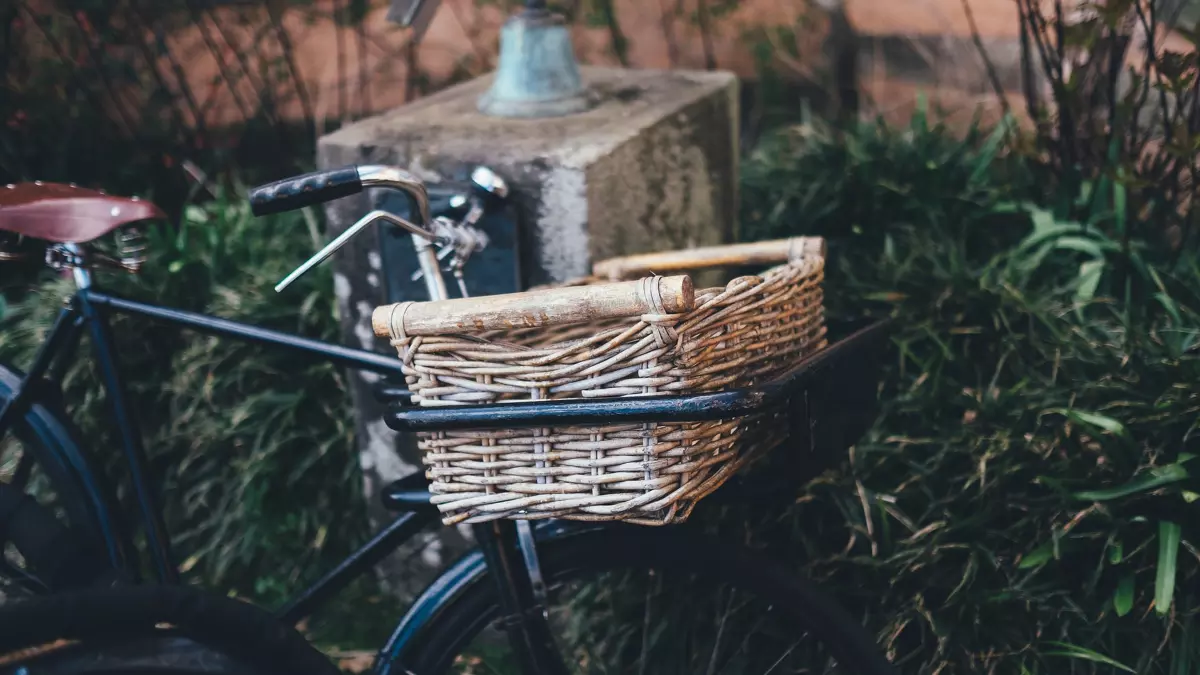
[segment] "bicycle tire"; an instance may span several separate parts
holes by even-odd
[[[252,604],[188,586],[174,585],[121,585],[84,589],[35,598],[0,607],[0,655],[65,640],[82,644],[94,654],[147,640],[172,633],[191,641],[263,675],[339,675],[339,669],[305,639],[295,628],[279,622],[272,614]],[[183,661],[178,660],[163,672],[186,672]],[[162,625],[173,626],[169,633],[163,631]]]
[[[0,675],[20,675],[28,672],[43,675],[183,675],[273,675],[226,653],[182,636],[172,635],[154,635],[100,644],[82,643],[55,644],[44,648],[27,650],[29,654],[15,654],[8,657],[0,656]]]
[[[870,635],[835,601],[809,581],[791,574],[759,553],[677,528],[665,529],[610,525],[575,536],[545,539],[539,543],[539,558],[547,584],[558,584],[589,573],[626,569],[665,569],[693,573],[735,585],[784,608],[786,617],[806,627],[830,651],[843,671],[857,675],[894,675],[894,670]],[[400,625],[396,635],[408,629],[401,643],[383,651],[380,673],[418,673],[428,675],[447,672],[455,658],[500,614],[494,583],[484,567],[477,565],[474,573],[437,581],[427,593],[445,596],[431,604],[418,601],[413,610],[427,617],[419,627]]]

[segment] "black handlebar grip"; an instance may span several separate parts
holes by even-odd
[[[252,212],[255,216],[260,216],[288,211],[322,203],[361,192],[362,184],[356,166],[348,166],[340,168],[309,173],[260,186],[252,189],[249,196]]]

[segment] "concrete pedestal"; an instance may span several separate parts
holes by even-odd
[[[389,112],[348,126],[319,140],[317,161],[322,169],[359,163],[400,165],[431,183],[484,163],[510,183],[519,221],[520,282],[524,287],[587,275],[592,261],[622,254],[723,243],[736,237],[738,146],[738,82],[729,73],[582,68],[583,81],[598,103],[583,114],[547,119],[505,119],[482,116],[476,102],[491,84],[488,75]],[[337,257],[336,288],[348,343],[371,349],[391,349],[373,336],[369,326],[372,308],[385,302],[378,234],[365,231]],[[374,376],[352,373],[351,378],[358,417],[358,433],[368,500],[378,523],[378,490],[387,483],[422,468],[413,443],[399,441],[380,419],[382,411],[369,395]],[[327,210],[334,235],[379,203],[377,196],[362,195],[332,203]]]

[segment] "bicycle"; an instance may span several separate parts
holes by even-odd
[[[110,295],[95,285],[92,272],[107,267],[135,271],[146,260],[135,239],[116,257],[102,255],[90,244],[111,233],[125,233],[163,214],[150,203],[67,186],[30,184],[0,188],[0,230],[47,242],[47,263],[73,275],[76,287],[26,372],[0,363],[0,438],[18,438],[22,453],[0,486],[0,544],[7,538],[22,556],[3,563],[0,572],[35,595],[144,582],[130,530],[117,516],[114,487],[101,477],[57,393],[62,370],[87,332],[109,398],[155,579],[166,588],[178,588],[179,578],[132,411],[125,403],[122,372],[112,346],[108,315],[119,312],[219,336],[264,344],[384,375],[378,395],[391,404],[387,424],[398,431],[518,427],[537,423],[692,422],[788,406],[799,442],[811,450],[849,447],[870,421],[874,402],[873,369],[888,327],[885,321],[857,327],[780,377],[760,386],[705,394],[423,408],[406,404],[411,392],[391,379],[403,373],[399,359]],[[517,673],[566,673],[568,661],[601,673],[613,658],[615,672],[670,672],[670,658],[680,657],[679,672],[721,672],[736,666],[747,672],[799,672],[810,667],[795,660],[811,656],[803,644],[767,630],[730,642],[731,612],[754,600],[763,607],[737,630],[777,617],[825,647],[814,669],[884,675],[891,667],[868,634],[824,593],[757,552],[681,526],[662,528],[555,520],[517,521],[502,519],[471,525],[479,546],[442,573],[413,603],[378,653],[377,673],[446,673],[480,639],[487,645],[495,621],[507,636]],[[380,210],[368,213],[284,280],[278,290],[329,256],[364,227],[381,222],[411,233],[427,288],[434,299],[448,297],[440,263],[448,256],[456,274],[487,237],[470,225],[481,207],[477,198],[463,219],[431,218],[429,191],[420,180],[393,166],[358,166],[303,175],[252,190],[252,208],[259,215],[314,205],[376,187],[399,190],[411,200],[417,223]],[[383,492],[384,504],[400,515],[350,557],[273,613],[276,620],[291,627],[439,517],[422,474],[399,480]],[[794,466],[770,487],[733,479],[705,501],[716,504],[788,493],[806,467]],[[35,464],[62,503],[54,512],[26,494]],[[653,603],[668,588],[694,600],[720,583],[731,586],[727,597],[718,589],[716,604]],[[577,645],[570,640],[602,637],[585,619],[611,612],[609,643]],[[476,195],[502,195],[504,182],[487,171],[476,172]],[[673,652],[650,642],[678,635],[684,646]],[[242,639],[216,627],[218,649]],[[587,583],[588,575],[627,575],[615,581]],[[675,632],[687,618],[696,621],[695,635]],[[675,610],[669,620],[653,621],[654,612]],[[618,605],[644,596],[646,607]],[[749,601],[734,603],[734,592],[747,592]],[[574,589],[561,609],[551,603]],[[149,609],[137,621],[155,623]],[[673,573],[699,579],[690,586]],[[620,622],[633,616],[641,625]]]

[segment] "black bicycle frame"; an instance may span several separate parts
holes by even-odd
[[[129,404],[117,355],[111,337],[109,318],[112,313],[133,315],[210,334],[251,343],[289,349],[310,357],[385,375],[401,375],[400,360],[376,353],[323,342],[215,317],[141,303],[87,288],[79,290],[61,311],[30,367],[10,398],[0,404],[0,438],[36,401],[39,389],[48,382],[57,384],[86,332],[90,336],[103,387],[107,394],[122,450],[129,467],[129,474],[156,577],[164,583],[178,582],[178,573],[157,496],[147,475],[148,464],[143,439],[133,410]],[[286,604],[277,614],[283,620],[294,624],[366,570],[374,566],[401,543],[436,520],[436,510],[427,504],[414,506],[311,587]]]

